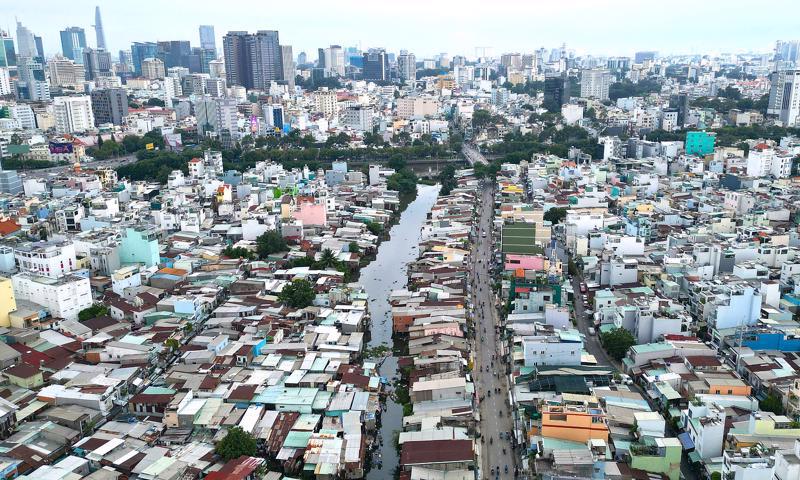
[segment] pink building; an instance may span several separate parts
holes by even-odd
[[[533,271],[543,271],[545,268],[545,257],[541,256],[520,255],[508,254],[506,258],[504,269],[507,270],[515,270],[519,269]]]
[[[324,203],[316,203],[309,201],[302,201],[297,204],[294,211],[292,213],[292,217],[297,220],[301,220],[304,226],[322,226],[326,225],[327,219],[327,211]]]

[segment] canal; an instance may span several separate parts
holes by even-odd
[[[398,222],[390,230],[388,239],[381,243],[375,259],[360,272],[360,281],[365,287],[369,297],[369,308],[371,319],[371,326],[369,348],[381,346],[392,347],[392,332],[391,309],[389,297],[392,290],[401,289],[407,287],[407,265],[418,258],[420,233],[430,211],[437,199],[440,186],[419,185],[417,197],[404,210]],[[402,430],[403,407],[390,396],[386,401],[381,418],[380,436],[383,442],[378,450],[379,454],[373,457],[372,468],[367,476],[368,480],[389,479],[400,462],[394,440],[395,433]],[[398,375],[397,357],[389,356],[384,359],[373,359],[384,362],[380,365],[379,374],[390,382]]]

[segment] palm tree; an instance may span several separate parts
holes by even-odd
[[[338,265],[338,261],[335,255],[331,250],[326,248],[321,253],[320,259],[317,263],[321,269],[327,269],[331,267],[335,267]]]

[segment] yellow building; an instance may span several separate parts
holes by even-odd
[[[16,311],[17,307],[12,282],[9,278],[0,277],[0,326],[7,327],[11,326],[10,313]]]
[[[608,429],[604,412],[601,408],[581,405],[544,405],[542,411],[542,419],[541,436],[583,443],[587,443],[591,439],[597,439],[608,441]]]

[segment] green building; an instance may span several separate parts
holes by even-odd
[[[642,470],[646,472],[653,473],[665,474],[672,480],[679,480],[682,448],[680,441],[676,438],[661,438],[643,437],[639,443],[632,444],[629,449],[630,461],[631,468]]]
[[[691,131],[686,133],[685,148],[686,154],[702,156],[713,153],[716,139],[716,134],[703,131]]]
[[[119,250],[120,264],[143,264],[149,267],[159,265],[160,261],[159,247],[156,230],[152,228],[126,228],[122,238]]]

